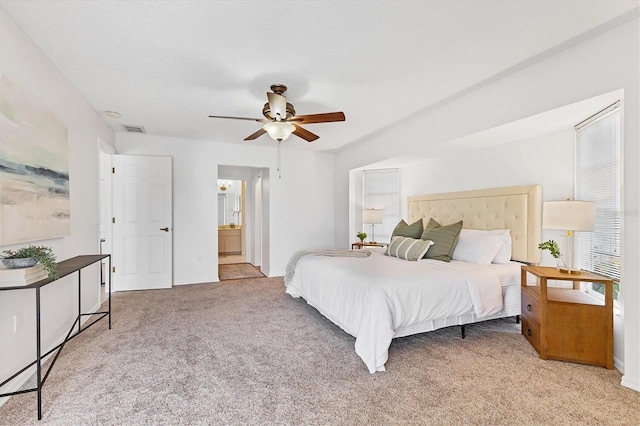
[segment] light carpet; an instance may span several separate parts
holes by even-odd
[[[104,320],[68,344],[44,387],[43,421],[36,421],[35,394],[17,395],[0,408],[0,424],[5,425],[335,425],[537,425],[556,424],[587,425],[640,425],[640,393],[620,386],[621,373],[596,367],[540,359],[510,318],[467,327],[467,339],[460,339],[459,326],[392,341],[386,372],[371,375],[354,351],[354,339],[323,317],[303,300],[285,295],[282,278],[261,278],[177,287],[167,290],[115,293],[113,300],[113,329],[108,331]]]

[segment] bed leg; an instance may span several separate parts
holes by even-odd
[[[463,340],[466,336],[465,329],[465,325],[461,325],[461,337]]]
[[[516,315],[515,318],[516,324],[520,324],[520,315]]]

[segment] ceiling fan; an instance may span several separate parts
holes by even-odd
[[[282,84],[275,84],[270,86],[273,92],[267,92],[268,101],[264,106],[262,112],[265,118],[253,118],[209,115],[210,118],[216,118],[246,120],[265,123],[259,130],[245,138],[244,140],[253,140],[261,136],[267,132],[272,139],[279,141],[285,140],[292,134],[293,134],[309,142],[315,141],[319,136],[301,127],[302,124],[310,124],[343,121],[345,121],[345,116],[343,112],[335,112],[305,115],[296,115],[294,107],[286,98],[283,94],[288,88]]]

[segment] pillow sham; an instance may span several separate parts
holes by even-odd
[[[488,265],[492,263],[506,242],[503,237],[490,231],[462,229],[460,233],[459,238],[452,255],[452,259],[482,265]]]
[[[464,221],[460,221],[450,225],[442,226],[431,217],[426,228],[422,234],[421,239],[426,240],[430,240],[434,242],[433,247],[426,253],[425,258],[450,262]]]
[[[422,234],[424,230],[423,223],[422,219],[420,219],[410,225],[408,225],[403,219],[397,224],[392,233],[392,237],[395,236],[399,236],[408,237],[416,239],[420,239]]]
[[[502,248],[498,252],[498,253],[493,260],[492,263],[501,264],[509,264],[511,260],[512,256],[512,240],[509,228],[504,230],[495,230],[489,231],[498,236],[504,241]]]
[[[388,256],[396,257],[400,259],[411,261],[416,261],[423,258],[433,244],[433,241],[400,236],[393,236],[389,245],[384,254]]]

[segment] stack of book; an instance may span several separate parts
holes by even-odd
[[[0,287],[25,286],[47,278],[47,274],[40,263],[39,263],[31,267],[12,269],[8,269],[0,266]]]

